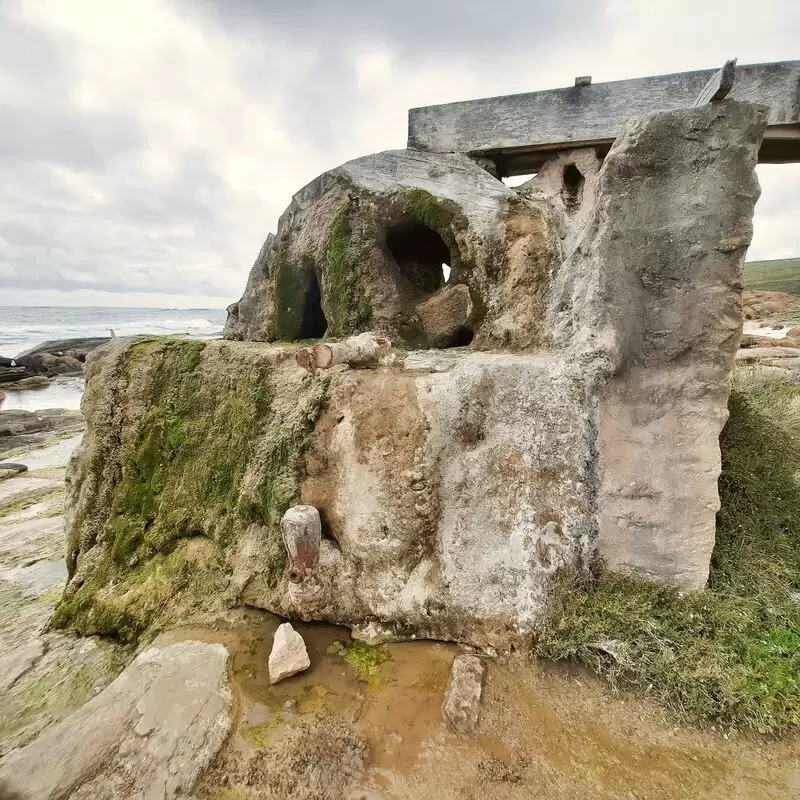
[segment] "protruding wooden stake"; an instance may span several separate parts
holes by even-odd
[[[289,580],[294,583],[300,583],[313,573],[318,565],[321,536],[321,521],[319,512],[315,507],[308,505],[297,505],[288,509],[281,520],[281,531],[289,558]]]

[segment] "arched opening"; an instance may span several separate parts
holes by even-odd
[[[447,281],[450,275],[451,259],[450,250],[440,235],[426,225],[416,223],[397,228],[389,233],[386,241],[388,248],[397,264],[401,274],[410,284],[423,293],[430,294],[441,288]],[[448,272],[445,276],[445,266]]]
[[[325,335],[327,328],[327,322],[322,308],[320,288],[316,273],[313,269],[309,271],[308,283],[298,337],[300,339],[316,339],[321,338]]]
[[[562,197],[568,210],[575,209],[581,203],[585,178],[575,164],[569,164],[564,168],[563,175],[563,184]]]

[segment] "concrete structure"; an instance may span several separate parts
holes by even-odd
[[[717,71],[712,69],[603,83],[581,84],[566,88],[465,101],[411,109],[409,113],[408,148],[433,152],[454,152],[479,154],[493,160],[501,177],[533,173],[559,150],[580,147],[594,147],[604,157],[627,119],[656,111],[669,111],[691,106]],[[759,153],[760,163],[800,162],[800,60],[737,67],[730,97],[768,106],[767,127]]]

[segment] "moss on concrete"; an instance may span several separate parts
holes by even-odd
[[[351,217],[353,210],[351,202],[347,200],[342,206],[333,221],[323,261],[324,290],[323,300],[328,326],[327,336],[342,337],[367,329],[372,315],[371,303],[365,293],[361,273],[365,259],[364,247],[360,238],[354,235]]]
[[[764,732],[782,732],[800,727],[800,542],[800,483],[800,387],[766,383],[752,385],[740,384],[729,399],[730,418],[721,438],[723,470],[720,480],[721,509],[718,515],[717,539],[708,590],[682,593],[672,588],[613,574],[604,574],[586,591],[573,584],[564,587],[552,609],[552,620],[535,649],[538,657],[575,659],[614,682],[637,686],[687,718]]]
[[[298,386],[282,393],[279,383],[287,373],[281,371],[286,358],[273,348],[157,338],[130,346],[120,363],[119,376],[89,404],[130,404],[131,427],[110,450],[119,465],[104,462],[97,454],[108,453],[108,437],[121,437],[114,424],[97,430],[89,414],[89,477],[98,487],[90,496],[79,498],[70,535],[71,576],[85,557],[92,563],[79,582],[71,583],[53,618],[53,626],[115,636],[132,642],[169,620],[198,616],[192,612],[236,601],[228,585],[228,553],[235,549],[237,537],[254,523],[262,528],[261,558],[272,588],[277,586],[286,561],[278,524],[285,510],[298,500],[303,466],[302,457],[327,390],[327,383],[289,373]],[[87,542],[86,530],[98,532]],[[136,401],[129,386],[135,380]]]

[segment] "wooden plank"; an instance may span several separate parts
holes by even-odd
[[[508,168],[500,174],[523,174],[560,149],[582,146],[609,148],[627,118],[649,112],[690,107],[718,70],[703,70],[620,81],[590,84],[531,93],[489,98],[410,109],[408,148],[438,152],[471,152],[484,153]],[[800,161],[800,145],[785,132],[800,125],[800,60],[736,67],[736,79],[730,97],[762,103],[768,106],[768,133],[773,126],[777,133],[769,145],[779,160]]]
[[[725,98],[730,92],[733,87],[735,76],[735,70],[737,59],[733,59],[726,62],[721,69],[716,72],[709,80],[698,97],[694,101],[693,106],[698,107],[710,102],[718,102]]]

